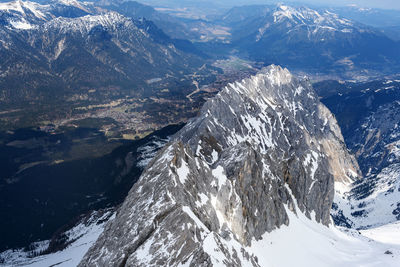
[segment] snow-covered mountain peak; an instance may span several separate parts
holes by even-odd
[[[269,66],[261,70],[254,78],[255,81],[264,80],[266,80],[270,82],[272,86],[276,85],[278,86],[291,83],[293,78],[292,74],[289,71],[289,70],[280,66],[272,65]]]
[[[287,69],[280,66],[272,65],[266,67],[259,71],[259,73],[252,77],[239,82],[231,83],[226,90],[230,90],[229,88],[231,88],[237,92],[242,94],[246,94],[248,97],[252,97],[254,101],[259,97],[263,98],[266,97],[274,91],[283,86],[291,83],[294,77],[292,75]],[[298,89],[298,93],[304,89]],[[244,82],[247,86],[242,86]],[[293,95],[296,95],[295,91],[293,91]]]
[[[227,86],[214,98],[207,101],[197,118],[191,120],[149,164],[138,182],[132,189],[114,220],[108,224],[105,231],[81,262],[80,266],[107,266],[111,265],[142,266],[172,265],[187,264],[199,267],[204,261],[214,265],[237,266],[260,266],[255,256],[260,257],[249,246],[283,225],[290,225],[290,214],[302,213],[322,226],[330,223],[330,208],[333,195],[333,180],[339,178],[338,172],[351,168],[357,170],[357,166],[353,165],[348,154],[335,129],[333,117],[314,96],[309,82],[298,80],[285,69],[277,66],[270,66],[255,76]]]
[[[27,1],[17,0],[10,2],[0,3],[0,14],[2,18],[2,23],[6,25],[10,29],[24,30],[28,30],[36,27],[36,23],[42,23],[52,17],[49,12],[50,6],[48,5],[42,5],[38,3]]]
[[[264,20],[261,27],[259,27],[255,37],[256,42],[259,42],[272,36],[284,33],[288,39],[288,41],[295,41],[299,39],[306,38],[314,42],[327,41],[329,40],[336,41],[338,37],[337,35],[343,36],[343,34],[362,33],[372,31],[368,27],[354,22],[350,20],[343,18],[338,15],[327,10],[318,11],[307,7],[296,7],[281,5],[265,15]]]
[[[307,7],[293,7],[284,5],[280,5],[273,14],[274,19],[274,23],[279,23],[288,21],[296,25],[319,26],[329,27],[333,30],[342,30],[343,27],[353,27],[354,23],[347,19],[342,18],[337,14],[331,12],[327,10],[320,12]]]
[[[65,5],[74,6],[80,5],[80,2],[76,0],[57,0],[53,2],[56,3],[60,3]]]
[[[284,5],[279,5],[276,10],[273,14],[274,18],[274,22],[280,22],[284,20],[284,19],[288,19],[294,21],[302,21],[302,19],[306,19],[305,18],[302,13],[303,12],[299,12],[296,8]]]
[[[179,137],[189,144],[194,151],[204,151],[201,156],[208,162],[212,163],[216,162],[218,149],[209,146],[203,141],[201,136],[206,136],[210,131],[218,141],[221,149],[237,145],[243,142],[249,142],[257,145],[256,149],[264,154],[273,152],[283,160],[288,158],[292,153],[285,152],[281,147],[288,146],[297,147],[300,143],[291,144],[291,135],[300,140],[304,138],[310,144],[316,144],[308,155],[304,155],[305,165],[318,161],[323,153],[330,154],[330,170],[336,181],[353,181],[360,172],[354,158],[348,155],[342,144],[343,139],[335,118],[326,107],[317,101],[318,98],[307,79],[301,81],[295,77],[286,69],[279,66],[271,65],[252,77],[230,84],[219,93],[216,97],[205,104],[199,117],[194,121],[189,122]],[[319,142],[315,138],[322,138]]]

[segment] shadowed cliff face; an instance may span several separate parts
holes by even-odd
[[[147,266],[174,265],[185,263],[191,266],[207,266],[222,263],[228,266],[259,265],[250,248],[252,241],[261,239],[263,234],[270,232],[282,225],[290,224],[288,212],[296,212],[296,207],[307,216],[327,226],[330,222],[329,212],[332,204],[334,180],[349,181],[356,178],[359,169],[353,157],[348,154],[339,129],[333,116],[319,101],[308,81],[299,81],[286,70],[276,66],[270,66],[251,78],[229,85],[216,96],[205,104],[199,116],[188,123],[158,155],[149,164],[138,182],[133,187],[114,220],[109,222],[104,232],[82,260],[80,266]]]
[[[324,89],[328,83],[321,83],[317,85],[322,96],[322,100],[332,111],[337,117],[347,144],[349,148],[356,156],[362,171],[365,177],[348,186],[337,186],[334,208],[332,214],[336,224],[357,229],[373,228],[400,220],[400,132],[399,124],[400,118],[400,80],[381,80],[364,83],[344,83],[340,89],[330,92]],[[335,84],[332,88],[339,88]]]

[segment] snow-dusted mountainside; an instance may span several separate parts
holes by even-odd
[[[262,8],[256,7],[258,10],[255,15],[255,19],[251,20],[250,14],[255,12],[250,5],[249,10],[237,8],[239,11],[229,13],[222,19],[231,23],[243,23],[246,25],[252,24],[254,28],[247,32],[250,41],[261,42],[266,38],[270,38],[274,34],[280,34],[276,31],[281,30],[280,35],[284,37],[288,41],[295,42],[300,40],[307,40],[311,42],[316,42],[321,44],[332,41],[336,38],[345,36],[350,37],[351,33],[379,35],[378,31],[365,25],[338,15],[327,10],[317,10],[306,7],[297,7],[284,5],[280,5],[276,7],[267,6]],[[237,35],[232,37],[237,39],[245,37],[242,32],[237,31]]]
[[[50,7],[49,5],[41,5],[35,2],[16,0],[17,1],[10,2],[0,3],[0,25],[8,27],[14,29],[31,29],[36,24],[41,22],[46,21],[51,18],[51,14],[48,11]]]
[[[333,116],[319,101],[308,81],[298,81],[287,70],[277,66],[270,66],[255,76],[229,85],[205,104],[199,116],[189,122],[149,164],[140,179],[134,186],[114,219],[108,223],[103,233],[81,262],[79,266],[157,266],[164,265],[211,266],[267,266],[274,262],[264,254],[271,242],[280,242],[273,238],[275,232],[297,232],[308,228],[316,239],[321,238],[329,229],[334,180],[339,181],[350,181],[357,177],[358,167],[354,159],[347,152],[339,129]],[[296,235],[288,234],[281,245],[297,242]],[[319,262],[317,252],[312,261]],[[329,243],[329,238],[321,242]]]
[[[368,229],[400,221],[400,164],[396,163],[390,165],[382,170],[379,174],[368,176],[357,182],[344,187],[339,184],[336,185],[337,191],[335,196],[332,214],[337,224],[358,229]]]
[[[296,70],[317,75],[331,75],[348,79],[352,78],[360,79],[380,73],[398,73],[400,64],[399,44],[381,33],[381,31],[338,15],[328,10],[323,9],[319,10],[302,7],[280,5],[276,6],[250,6],[243,8],[237,7],[226,14],[221,20],[225,25],[231,28],[232,40],[232,45],[251,59],[268,63],[274,63],[284,65]]]
[[[114,213],[112,209],[94,212],[86,217],[81,219],[76,225],[58,237],[62,240],[48,240],[34,243],[30,245],[30,249],[27,253],[24,249],[14,250],[8,250],[0,253],[0,266],[8,267],[21,266],[39,267],[48,266],[53,266],[68,267],[77,266],[79,262],[83,257],[86,252],[102,232],[106,222],[111,219],[112,221]],[[65,245],[65,248],[60,248],[56,245]],[[48,253],[50,249],[56,250],[56,252]]]
[[[204,59],[190,52],[181,50],[177,47],[175,41],[158,29],[152,22],[145,19],[135,20],[114,12],[96,8],[90,4],[84,4],[74,1],[58,1],[45,5],[17,0],[17,2],[1,3],[0,12],[5,12],[0,18],[5,18],[5,22],[0,24],[0,80],[1,100],[8,103],[47,98],[52,101],[80,91],[87,93],[88,88],[113,88],[113,94],[119,94],[117,90],[128,90],[128,94],[152,94],[152,89],[161,90],[167,88],[172,92],[178,87],[181,94],[181,84],[186,84],[189,91],[193,73],[201,85],[203,77],[212,80],[215,74],[214,69],[206,65]],[[20,16],[19,25],[26,25],[16,28],[11,24],[18,20],[9,19],[11,15]],[[146,83],[156,77],[159,83]],[[36,19],[30,19],[33,15]]]
[[[368,230],[362,230],[361,234],[357,231],[351,230],[337,229],[331,226],[328,228],[309,219],[298,210],[299,217],[289,211],[291,226],[283,226],[279,229],[264,235],[262,240],[253,243],[250,249],[254,254],[263,255],[257,258],[259,266],[344,266],[348,267],[361,266],[391,266],[395,267],[400,259],[400,223],[395,223]],[[105,223],[97,218],[77,225],[66,233],[71,243],[62,251],[40,256],[32,257],[21,251],[8,251],[0,254],[0,265],[9,267],[14,266],[23,266],[36,267],[49,266],[72,267],[77,265],[91,246],[102,232]],[[39,243],[37,248],[46,247],[47,243]],[[292,257],[287,257],[287,251],[292,251]],[[219,263],[215,266],[224,265]],[[218,251],[214,251],[217,256]]]
[[[400,118],[400,81],[386,80],[348,86],[335,95],[322,99],[337,117],[343,131],[347,145],[357,157],[361,169],[365,178],[342,188],[338,185],[340,191],[335,200],[334,211],[335,218],[339,223],[356,228],[368,228],[382,225],[400,220],[400,130],[399,126]]]
[[[36,27],[42,23],[49,21],[57,17],[78,17],[90,14],[101,13],[92,4],[87,2],[83,3],[73,0],[59,0],[51,1],[47,4],[41,4],[31,1],[13,0],[15,1],[0,3],[0,25],[8,28],[12,30],[28,30]]]
[[[353,227],[362,229],[379,226],[394,222],[400,220],[400,136],[398,127],[400,106],[398,100],[392,103],[381,107],[373,114],[367,117],[359,130],[363,130],[365,134],[357,136],[358,141],[363,142],[363,145],[357,144],[359,148],[358,155],[360,162],[366,171],[366,178],[352,184],[344,194],[339,194],[337,200],[337,211],[347,218],[349,224]]]
[[[366,28],[362,28],[361,25],[347,19],[340,17],[336,14],[325,10],[321,14],[317,11],[306,7],[295,8],[290,6],[280,5],[272,14],[274,23],[277,24],[285,23],[289,26],[294,27],[294,29],[302,27],[307,27],[308,35],[308,39],[314,39],[320,34],[324,34],[327,32],[336,32],[349,33],[355,31],[359,32],[364,31],[368,31]],[[261,39],[266,30],[267,30],[269,26],[267,23],[263,29],[259,29],[260,33],[256,38]]]

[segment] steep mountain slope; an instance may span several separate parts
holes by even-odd
[[[316,74],[333,75],[349,78],[355,78],[359,79],[379,73],[394,73],[399,72],[400,61],[399,50],[399,44],[385,36],[380,31],[356,22],[349,20],[327,10],[318,11],[305,7],[294,7],[282,5],[277,7],[265,6],[249,6],[242,9],[238,8],[232,10],[222,18],[222,22],[232,28],[232,45],[253,60],[262,61],[267,64],[274,63],[285,65],[299,71]]]
[[[260,246],[257,250],[257,245],[268,239],[268,233],[286,225],[296,227],[296,221],[302,218],[311,225],[324,228],[330,223],[330,209],[332,202],[334,181],[350,181],[357,176],[358,166],[346,149],[339,129],[333,116],[319,101],[308,81],[299,81],[286,70],[276,66],[270,66],[255,76],[229,85],[216,96],[205,104],[199,117],[191,120],[159,154],[149,164],[138,182],[133,187],[114,220],[110,221],[96,243],[87,254],[79,266],[140,266],[177,265],[182,264],[200,266],[218,265],[235,266],[267,266]]]
[[[360,167],[366,178],[358,181],[346,188],[342,188],[336,200],[335,213],[346,225],[358,228],[365,228],[374,227],[400,220],[400,132],[399,128],[400,114],[400,81],[393,81],[389,80],[358,84],[345,84],[338,94],[328,96],[322,100],[332,111],[337,117],[347,144],[357,157]]]
[[[116,13],[107,13],[102,15],[89,16],[73,19],[56,19],[40,27],[38,32],[29,33],[28,40],[46,56],[52,64],[52,68],[74,86],[74,82],[98,86],[116,85],[120,84],[131,87],[142,88],[146,86],[146,80],[156,77],[165,78],[169,76],[176,77],[180,73],[187,75],[191,74],[193,70],[200,67],[200,60],[176,49],[168,37],[161,32],[156,30],[154,24],[147,20],[135,21],[126,18]],[[65,39],[60,37],[65,35],[69,36]]]
[[[39,100],[62,101],[78,93],[85,93],[94,87],[108,100],[110,92],[103,91],[112,88],[113,95],[154,95],[154,93],[167,88],[172,92],[183,94],[181,86],[185,85],[188,91],[194,88],[193,79],[202,84],[203,75],[212,80],[213,72],[205,63],[204,59],[189,52],[184,52],[175,46],[176,42],[165,34],[150,21],[144,19],[134,20],[114,12],[98,11],[93,5],[85,5],[78,2],[57,2],[50,5],[41,5],[18,1],[1,4],[3,15],[18,14],[21,20],[26,20],[30,27],[11,27],[13,19],[5,19],[10,23],[1,26],[0,46],[1,72],[0,78],[1,100],[6,104]],[[37,20],[29,19],[34,13]],[[29,12],[26,6],[30,7]]]

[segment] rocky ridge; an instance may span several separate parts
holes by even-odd
[[[189,122],[157,156],[150,162],[139,181],[134,186],[113,220],[109,222],[103,233],[81,262],[79,266],[153,266],[186,264],[190,266],[207,266],[220,264],[228,266],[259,266],[257,256],[249,248],[253,241],[260,240],[264,234],[284,225],[290,225],[288,213],[302,212],[311,219],[325,225],[330,224],[330,208],[332,204],[334,181],[353,180],[359,171],[356,162],[347,152],[340,131],[332,114],[320,103],[309,82],[297,80],[287,70],[277,66],[270,66],[255,76],[229,85],[216,96],[205,104],[199,116]]]

